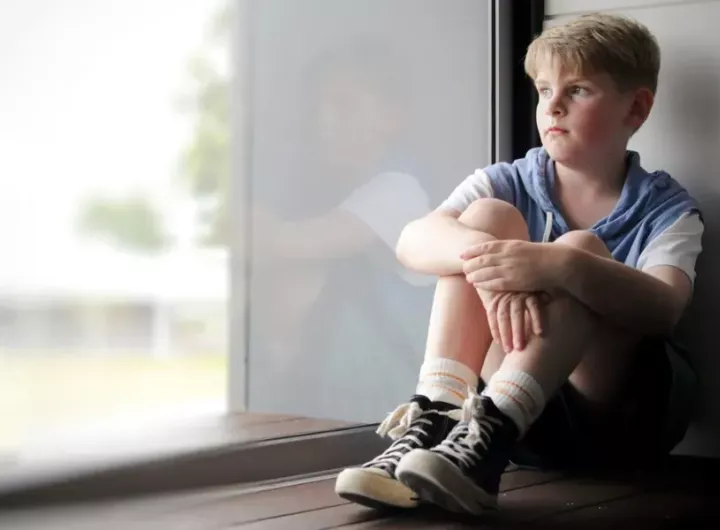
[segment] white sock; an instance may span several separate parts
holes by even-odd
[[[478,381],[478,375],[465,365],[459,362],[449,359],[437,357],[426,359],[421,368],[416,393],[423,395],[434,401],[440,401],[460,407],[468,395],[468,387],[477,389]]]
[[[513,369],[505,369],[501,368],[491,378],[482,394],[490,398],[498,409],[507,416],[511,418],[517,426],[522,437],[533,422],[538,418],[545,406],[545,398],[543,390],[537,382],[530,374]]]

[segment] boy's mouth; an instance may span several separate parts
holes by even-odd
[[[566,129],[563,129],[559,127],[551,127],[546,130],[547,135],[548,134],[564,134],[568,132]]]

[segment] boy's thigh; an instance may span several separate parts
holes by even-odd
[[[637,345],[627,379],[627,384],[617,400],[609,406],[600,408],[568,381],[548,403],[543,413],[519,444],[518,463],[543,467],[584,468],[637,465],[663,457],[681,440],[687,427],[687,418],[670,418],[672,414],[687,415],[687,410],[673,410],[670,404],[674,381],[678,378],[668,354],[666,341],[657,339],[644,339]]]
[[[606,408],[621,399],[624,392],[632,382],[632,373],[637,362],[642,359],[641,353],[646,347],[645,342],[641,336],[631,334],[614,326],[605,324],[598,319],[596,333],[588,342],[581,361],[569,376],[568,383],[591,404],[600,409]]]

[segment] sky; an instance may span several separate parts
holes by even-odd
[[[174,107],[177,98],[187,86],[186,61],[201,43],[206,24],[220,2],[216,0],[5,0],[0,3],[0,206],[0,248],[23,252],[41,246],[62,249],[78,244],[72,225],[82,198],[95,192],[121,194],[136,189],[148,190],[170,209],[170,222],[178,233],[188,233],[190,210],[168,191],[179,152],[191,129],[191,121]]]

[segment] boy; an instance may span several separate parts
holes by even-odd
[[[407,268],[439,276],[430,319],[425,357],[415,395],[386,419],[378,430],[396,440],[385,452],[360,468],[348,469],[339,475],[335,489],[340,496],[371,506],[413,507],[422,499],[454,511],[478,514],[496,505],[500,477],[517,447],[529,446],[537,453],[563,465],[612,464],[644,454],[665,454],[678,439],[666,440],[662,427],[671,366],[665,345],[690,298],[703,229],[698,205],[680,185],[664,172],[646,173],[636,153],[627,151],[628,141],[649,116],[656,88],[661,55],[656,40],[642,24],[616,16],[595,13],[546,30],[529,46],[525,66],[538,91],[537,124],[543,147],[530,150],[524,159],[493,165],[467,178],[437,210],[405,227],[398,243],[397,256]],[[475,391],[479,376],[486,385],[479,396]]]

